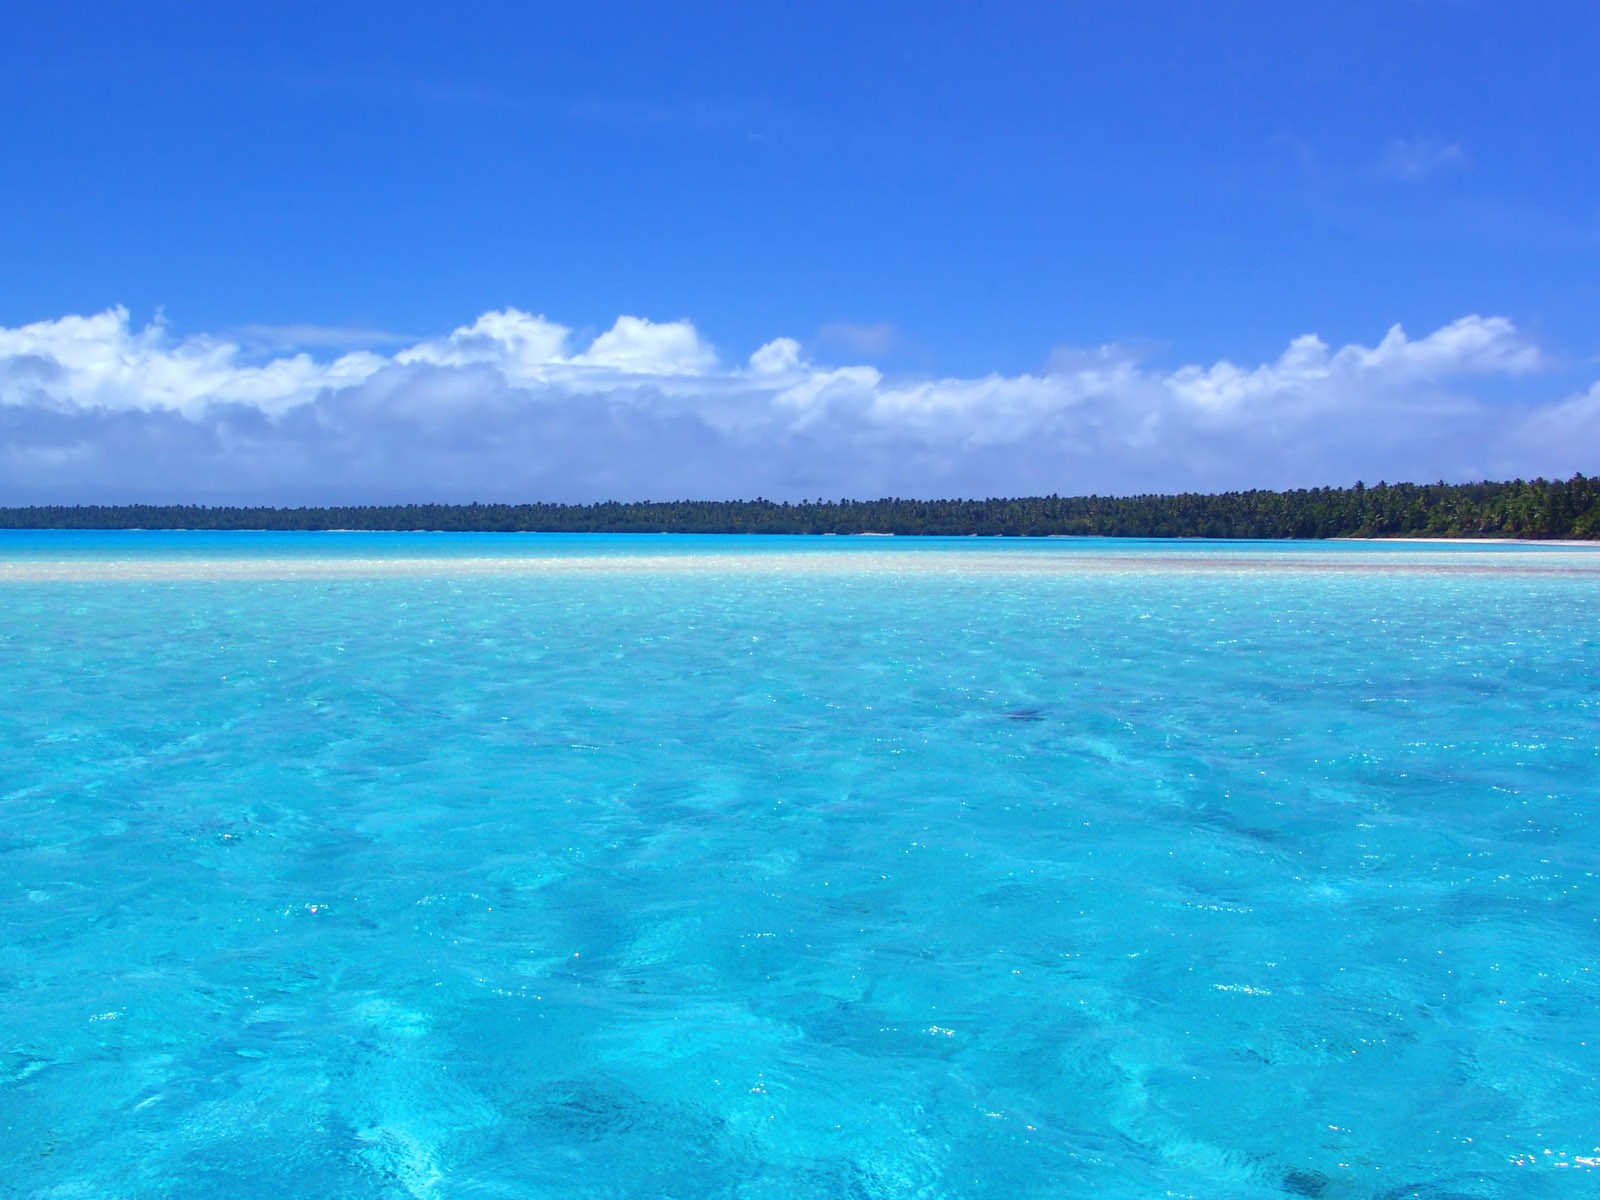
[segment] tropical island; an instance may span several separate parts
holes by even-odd
[[[904,535],[919,536],[1085,536],[1240,539],[1307,539],[1413,537],[1600,541],[1600,478],[1577,474],[1566,480],[1415,484],[1403,483],[1282,491],[1256,490],[1203,494],[997,498],[974,500],[902,499],[776,502],[770,500],[503,504],[421,504],[297,507],[174,505],[46,505],[0,508],[0,529],[181,529],[227,531],[378,531]]]

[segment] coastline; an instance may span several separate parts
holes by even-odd
[[[309,532],[331,529],[371,532],[633,533],[1039,537],[1060,536],[1220,540],[1276,540],[1292,533],[1308,539],[1401,540],[1583,542],[1600,533],[1600,479],[1578,473],[1567,479],[1416,483],[1208,492],[1051,495],[975,498],[904,498],[817,500],[720,499],[365,503],[299,506],[150,503],[22,505],[0,506],[0,529],[115,529]]]
[[[1583,547],[1600,548],[1600,539],[1546,539],[1467,537],[1429,537],[1409,535],[1396,535],[1376,537],[1338,537],[1323,539],[1305,539],[1318,542],[1407,543],[1438,545],[1466,545],[1483,546],[1512,545],[1542,547],[1558,546],[1563,547]]]

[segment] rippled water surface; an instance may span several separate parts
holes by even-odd
[[[1579,1197],[1600,1193],[1600,552],[1578,548],[403,535],[0,534],[0,1193],[45,1197]]]

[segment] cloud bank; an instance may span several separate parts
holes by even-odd
[[[1577,396],[1516,403],[1494,400],[1499,380],[1533,375],[1544,366],[1539,349],[1503,317],[1467,316],[1417,339],[1394,327],[1375,344],[1332,347],[1314,335],[1295,337],[1273,362],[1152,368],[1124,349],[1058,350],[1039,374],[920,379],[889,379],[872,366],[817,362],[797,340],[777,337],[740,362],[724,361],[691,323],[626,316],[583,345],[565,325],[514,308],[486,313],[452,332],[387,353],[254,355],[226,336],[175,337],[159,320],[136,330],[122,308],[0,330],[0,503],[118,502],[299,503],[411,501],[861,497],[1113,493],[1344,484],[1360,479],[1468,479],[1594,472],[1600,438],[1600,384]]]

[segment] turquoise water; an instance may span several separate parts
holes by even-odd
[[[1600,1185],[1600,855],[1600,552],[1580,548],[401,535],[2,534],[0,564],[0,1194],[47,1197],[1577,1197]]]

